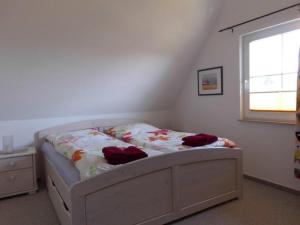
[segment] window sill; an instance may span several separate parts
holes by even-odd
[[[296,121],[287,121],[271,120],[263,120],[257,119],[241,118],[243,119],[239,119],[238,121],[243,122],[249,122],[264,123],[278,124],[285,125],[296,125]]]

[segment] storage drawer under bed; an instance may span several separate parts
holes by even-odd
[[[71,215],[69,210],[64,202],[61,197],[56,187],[54,182],[52,181],[51,177],[47,176],[47,186],[49,195],[54,207],[58,217],[62,225],[72,225],[71,219]]]

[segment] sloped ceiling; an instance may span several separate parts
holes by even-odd
[[[173,104],[188,74],[209,28],[210,24],[220,5],[221,0],[150,0],[146,1],[138,0],[45,0],[0,0],[0,120],[8,120],[90,114],[132,112],[169,109]]]

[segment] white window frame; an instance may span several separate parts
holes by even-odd
[[[296,120],[295,112],[282,112],[258,111],[251,111],[249,107],[249,101],[250,97],[249,88],[249,44],[253,41],[257,40],[282,33],[288,32],[296,29],[300,29],[300,21],[299,19],[291,21],[271,27],[263,29],[240,36],[240,67],[241,65],[240,73],[241,81],[240,85],[241,93],[241,120],[250,121],[254,121],[282,123],[295,124]]]

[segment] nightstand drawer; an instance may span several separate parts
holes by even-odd
[[[14,170],[27,168],[31,168],[32,166],[32,156],[24,156],[20,157],[13,157],[4,159],[0,159],[0,172]]]
[[[9,172],[1,173],[0,180],[0,196],[9,194],[14,193],[19,193],[29,191],[33,189],[34,188],[33,177],[33,170],[34,169],[30,168],[28,169],[24,169],[11,172]]]

